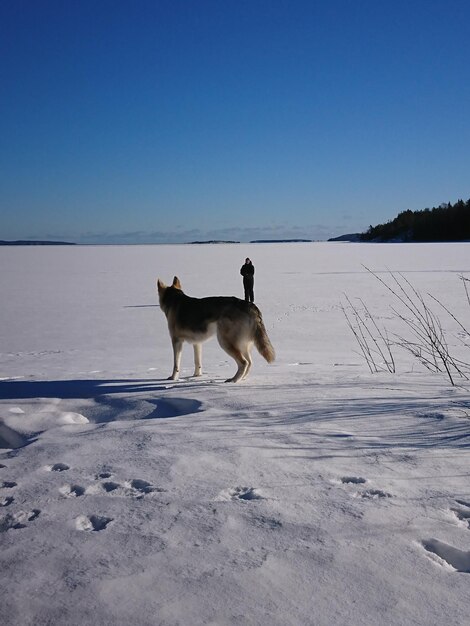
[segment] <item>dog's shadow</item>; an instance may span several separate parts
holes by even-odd
[[[15,401],[38,401],[47,405],[47,399],[76,400],[71,409],[84,415],[90,423],[99,424],[116,421],[128,421],[171,418],[197,413],[201,410],[201,402],[192,398],[162,397],[174,388],[169,387],[167,381],[140,379],[135,380],[123,379],[108,380],[100,379],[79,379],[77,380],[35,381],[0,381],[0,399]],[[70,402],[67,409],[70,410]]]
[[[20,399],[45,398],[80,399],[88,399],[103,395],[123,394],[164,391],[168,388],[159,380],[139,379],[135,380],[125,379],[106,380],[102,379],[73,379],[75,380],[39,381],[35,380],[31,381],[19,380],[0,381],[0,399]]]

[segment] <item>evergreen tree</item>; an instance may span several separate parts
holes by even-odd
[[[359,237],[361,241],[391,241],[395,240],[424,242],[441,241],[459,241],[470,240],[470,199],[465,202],[460,198],[455,204],[445,203],[431,209],[427,208],[419,211],[406,210],[398,214],[396,218],[386,223],[375,226],[370,225],[368,230]]]

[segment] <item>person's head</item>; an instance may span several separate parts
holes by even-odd
[[[245,264],[250,264],[251,262],[251,260],[247,257],[245,260]]]

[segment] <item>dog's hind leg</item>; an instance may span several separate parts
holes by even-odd
[[[246,375],[249,368],[248,362],[243,355],[239,351],[235,350],[234,352],[227,352],[236,360],[238,367],[237,371],[233,377],[225,380],[225,382],[233,382],[235,383],[243,379]]]
[[[171,377],[170,375],[169,380],[178,380],[180,371],[181,357],[182,355],[183,341],[179,339],[173,339],[172,341],[174,361],[173,371]]]
[[[237,382],[246,376],[250,368],[251,364],[251,358],[246,356],[234,345],[228,341],[224,341],[219,338],[219,342],[221,346],[236,362],[238,366],[237,371],[233,377],[226,380],[225,382]]]
[[[247,347],[245,352],[244,357],[248,362],[248,364],[246,368],[242,377],[243,380],[247,377],[252,366],[252,359],[250,349],[251,348]]]
[[[194,377],[197,377],[202,375],[202,345],[199,343],[195,343],[194,345],[193,343],[194,353],[194,366],[195,368],[194,373]]]

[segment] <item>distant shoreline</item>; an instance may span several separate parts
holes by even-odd
[[[245,242],[233,241],[211,241],[174,242],[132,243],[85,243],[23,240],[13,241],[6,241],[0,240],[0,247],[68,247],[72,246],[77,247],[115,247],[128,246],[132,247],[145,246],[175,246],[208,245],[237,245],[266,244],[317,243],[361,243],[370,244],[379,243],[386,244],[407,243],[469,243],[470,240],[452,241],[447,240],[423,242],[397,240],[381,241],[362,241],[354,235],[346,235],[326,240],[312,240],[306,239],[254,240]]]
[[[251,243],[311,243],[314,241],[310,239],[260,239],[258,240],[253,240],[249,242]]]
[[[227,240],[206,240],[183,242],[164,242],[142,243],[80,243],[59,241],[21,240],[10,241],[4,240],[0,240],[0,246],[89,246],[116,246],[127,245],[131,246],[148,245],[211,245],[234,244],[240,245],[266,243],[311,243],[315,240],[307,239],[260,239],[246,242]]]
[[[70,242],[41,241],[27,240],[22,240],[10,241],[0,240],[0,246],[51,246],[49,245],[56,246],[72,246],[77,244]]]

